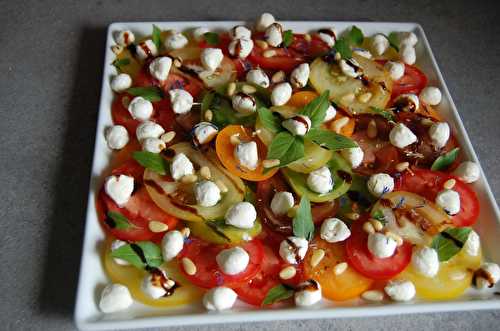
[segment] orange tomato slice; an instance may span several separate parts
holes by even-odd
[[[247,169],[241,166],[236,158],[235,159],[234,152],[235,147],[231,142],[231,136],[237,135],[241,141],[255,141],[257,144],[259,160],[265,160],[267,153],[267,147],[256,137],[258,136],[252,137],[252,130],[239,125],[229,125],[219,132],[216,139],[216,152],[219,159],[226,169],[238,177],[251,181],[260,181],[265,180],[273,176],[278,170],[277,168],[271,170],[264,173],[265,172],[261,161],[255,170]]]
[[[293,94],[287,104],[288,106],[297,107],[303,107],[308,104],[314,99],[319,96],[316,92],[310,91],[300,91]]]
[[[323,296],[332,300],[340,301],[352,299],[357,297],[370,288],[375,281],[362,275],[349,266],[345,271],[336,276],[333,269],[338,263],[346,262],[346,257],[345,246],[340,243],[329,243],[317,237],[314,242],[316,247],[309,250],[304,261],[304,269],[307,277],[314,279],[320,283],[322,290]],[[317,266],[311,267],[311,259],[316,249],[321,249],[325,251],[325,256]]]
[[[336,116],[330,122],[326,124],[329,128],[329,129],[333,131],[334,129],[334,124],[333,124],[335,121],[344,117],[348,117],[350,119],[349,120],[346,125],[345,125],[341,128],[339,133],[347,137],[351,137],[353,135],[355,127],[355,119],[344,115],[337,112]]]

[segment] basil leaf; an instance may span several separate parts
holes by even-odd
[[[126,89],[126,92],[134,96],[139,96],[152,102],[161,101],[163,96],[163,94],[161,90],[157,87],[134,87]]]
[[[133,226],[125,216],[120,213],[111,211],[107,211],[107,216],[112,220],[113,224],[113,226],[110,225],[110,227],[122,230],[128,229],[129,227],[133,227]]]
[[[389,45],[398,52],[399,52],[399,46],[398,48],[399,41],[398,34],[395,32],[391,32],[388,36],[384,35],[387,39],[389,41]]]
[[[167,161],[159,154],[154,153],[146,151],[137,151],[133,153],[133,157],[140,165],[157,173],[161,175],[165,175],[169,172],[168,165]]]
[[[213,118],[211,122],[220,128],[230,125],[235,124],[239,124],[245,126],[254,126],[256,118],[256,114],[241,116],[232,109],[231,101],[217,93],[212,91],[208,93],[203,97],[202,104],[202,112],[204,113],[207,109],[211,110],[213,114]],[[260,104],[258,102],[257,106]]]
[[[350,47],[349,42],[347,41],[343,38],[339,38],[333,47],[337,53],[338,52],[339,52],[342,58],[345,59],[350,59],[352,56],[352,51]]]
[[[331,131],[313,128],[304,136],[307,139],[311,140],[317,144],[328,149],[333,151],[357,147],[358,145],[352,140],[344,136]]]
[[[391,121],[395,121],[395,118],[393,113],[389,110],[385,110],[380,108],[374,107],[370,107],[370,108],[372,112],[385,118],[386,120]]]
[[[359,46],[363,43],[364,39],[364,36],[362,32],[357,26],[353,26],[349,32],[348,37],[351,44],[355,44]]]
[[[158,50],[160,50],[161,44],[161,31],[157,26],[153,24],[152,40]]]
[[[436,171],[443,170],[450,166],[456,159],[458,155],[459,151],[459,148],[457,147],[445,154],[438,157],[433,163],[431,167],[431,170]]]
[[[461,250],[465,243],[471,231],[471,228],[461,227],[463,228],[451,228],[444,231],[437,235],[433,240],[431,244],[432,248],[436,249],[438,256],[440,262],[447,261],[457,254]]]
[[[275,303],[279,301],[285,300],[293,296],[294,294],[294,290],[282,284],[280,284],[270,289],[266,295],[262,303],[262,306],[267,305],[269,305]]]
[[[290,46],[292,43],[294,39],[292,30],[285,30],[283,34],[283,46],[286,47]]]
[[[203,34],[204,38],[207,43],[208,44],[214,46],[219,44],[219,36],[217,33],[213,32],[207,32]]]
[[[119,71],[121,68],[122,67],[130,64],[130,59],[128,58],[124,58],[120,59],[115,59],[112,63],[112,65],[116,67]]]
[[[329,105],[329,90],[326,90],[319,96],[314,99],[301,110],[300,113],[301,114],[309,117],[311,121],[312,129],[321,125],[326,115],[327,110]]]
[[[301,158],[304,156],[304,144],[302,139],[298,137],[294,136],[287,132],[284,131],[277,134],[274,138],[270,145],[268,150],[267,159],[279,159],[280,161],[279,167],[287,166],[288,164]]]
[[[112,251],[111,254],[112,257],[122,259],[128,262],[139,269],[143,269],[159,267],[163,262],[161,253],[161,249],[157,245],[152,242],[146,241],[140,241],[140,242],[124,245]]]
[[[303,195],[300,202],[299,207],[297,210],[296,214],[293,219],[293,232],[294,236],[304,238],[309,241],[313,240],[314,232],[314,224],[312,220],[311,206],[309,200],[307,196]]]
[[[274,114],[268,109],[263,107],[259,109],[258,110],[258,116],[260,121],[266,128],[275,133],[276,133],[282,130],[280,118]]]

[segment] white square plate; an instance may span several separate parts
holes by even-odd
[[[108,281],[103,269],[98,248],[105,236],[98,221],[94,203],[96,194],[102,182],[102,174],[108,165],[112,153],[107,147],[104,137],[104,128],[112,123],[110,110],[113,96],[109,83],[111,77],[116,73],[112,63],[114,56],[110,48],[114,44],[113,33],[128,28],[141,37],[151,33],[153,23],[163,30],[174,29],[183,30],[199,26],[206,26],[213,29],[227,29],[244,22],[213,22],[165,22],[113,23],[108,28],[101,96],[86,221],[85,233],[75,314],[75,322],[80,330],[95,330],[125,328],[136,328],[181,325],[235,322],[246,322],[272,320],[355,317],[409,313],[500,308],[500,296],[493,294],[494,289],[485,293],[480,293],[471,289],[461,298],[454,301],[432,302],[417,301],[405,304],[397,303],[368,304],[358,300],[339,303],[325,300],[316,306],[309,309],[302,309],[291,307],[281,307],[273,309],[257,309],[239,302],[232,311],[221,313],[206,312],[200,303],[173,309],[156,309],[136,303],[129,309],[123,312],[105,315],[100,312],[97,305],[100,290]],[[414,31],[418,37],[417,52],[417,63],[428,76],[430,85],[438,86],[443,93],[443,99],[438,108],[450,124],[461,145],[465,158],[478,162],[477,158],[433,55],[423,29],[417,23],[335,22],[309,22],[285,21],[283,26],[296,32],[306,32],[326,27],[334,26],[341,32],[355,24],[368,36],[377,32],[388,33],[395,31]],[[488,260],[500,263],[500,215],[499,210],[483,172],[481,178],[473,185],[481,203],[480,221],[476,228],[482,239],[483,249]]]

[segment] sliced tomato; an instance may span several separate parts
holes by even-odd
[[[456,177],[450,174],[441,172],[415,168],[410,172],[405,172],[403,175],[396,179],[395,190],[401,190],[415,193],[424,197],[431,201],[435,201],[437,195],[443,188],[444,183],[451,178],[457,181],[452,189],[460,195],[460,212],[451,217],[454,225],[460,227],[473,225],[478,219],[480,208],[479,201],[475,192],[470,188],[468,184],[464,183]]]
[[[170,228],[175,228],[178,219],[166,213],[158,207],[151,199],[146,189],[142,184],[142,177],[145,169],[134,160],[130,160],[112,171],[112,175],[126,175],[134,177],[134,184],[136,189],[129,200],[124,206],[120,207],[102,190],[99,193],[97,205],[99,219],[106,230],[119,239],[130,241],[151,240],[156,241],[160,240],[164,233],[155,233],[149,230],[148,225],[150,221],[156,221],[164,223]],[[117,229],[106,215],[109,211],[119,213],[126,217],[130,223],[129,227],[125,229]]]
[[[318,35],[313,35],[310,40],[306,40],[305,35],[303,34],[294,34],[292,42],[288,48],[293,50],[300,54],[304,55],[309,59],[313,59],[326,53],[330,49],[326,43],[320,39]]]
[[[306,57],[302,54],[291,48],[271,48],[263,49],[255,45],[251,53],[248,58],[251,63],[255,66],[258,66],[263,69],[269,70],[276,71],[282,70],[286,72],[290,72],[298,65],[307,61]],[[270,57],[265,57],[263,53],[271,49],[275,51],[274,56]]]
[[[300,108],[305,106],[308,104],[317,97],[319,96],[316,92],[312,91],[300,91],[293,94],[290,99],[287,103],[287,106],[295,107]]]
[[[362,217],[353,223],[351,229],[351,236],[347,239],[346,244],[347,261],[353,268],[363,275],[370,278],[378,280],[389,279],[401,273],[410,262],[412,253],[412,244],[405,242],[397,248],[393,256],[386,258],[378,258],[372,255],[367,246],[368,234],[361,228],[367,217]]]
[[[405,64],[405,73],[403,77],[393,83],[393,87],[391,95],[391,99],[394,100],[398,96],[402,94],[419,94],[423,88],[427,85],[427,78],[425,74],[419,69],[416,66]]]
[[[245,243],[240,246],[250,255],[250,261],[246,269],[241,273],[234,275],[228,275],[223,273],[219,268],[216,259],[217,254],[224,249],[231,247],[227,245],[219,245],[208,243],[196,238],[192,237],[184,247],[178,257],[181,259],[186,257],[192,260],[196,266],[197,270],[194,275],[189,275],[182,269],[186,277],[195,285],[205,288],[210,288],[223,285],[231,287],[240,285],[254,277],[261,269],[264,257],[263,245],[259,240],[255,239]]]
[[[278,170],[277,168],[265,172],[261,161],[255,170],[252,170],[242,167],[234,155],[235,145],[232,144],[231,139],[232,136],[237,135],[242,142],[256,141],[259,156],[259,160],[265,160],[267,153],[267,147],[256,137],[252,137],[252,130],[239,125],[229,125],[219,132],[216,139],[216,152],[219,159],[224,166],[226,168],[233,174],[241,178],[251,181],[260,181],[265,180],[273,176]]]

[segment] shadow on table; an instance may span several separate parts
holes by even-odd
[[[102,28],[83,28],[78,37],[78,56],[71,94],[71,100],[67,107],[64,149],[53,181],[57,195],[53,197],[52,214],[47,225],[50,229],[48,248],[44,263],[44,274],[39,304],[40,312],[45,315],[56,314],[71,317],[74,309],[84,230],[84,223],[94,142],[98,107],[99,103],[106,30]],[[62,34],[63,38],[74,38],[69,36]]]

